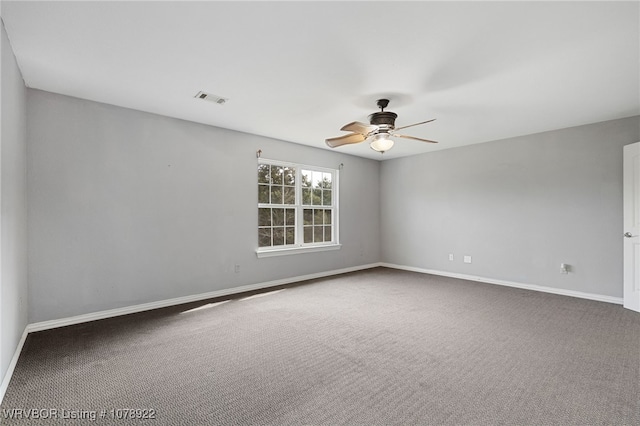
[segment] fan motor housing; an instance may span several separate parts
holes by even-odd
[[[387,111],[382,111],[380,112],[376,112],[369,115],[369,120],[371,125],[378,125],[376,126],[386,125],[390,127],[390,128],[394,128],[395,124],[395,119],[397,118],[397,114],[393,112]]]

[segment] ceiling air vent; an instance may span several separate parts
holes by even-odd
[[[195,98],[204,100],[215,103],[221,105],[227,102],[229,98],[224,98],[219,96],[200,91],[194,96]]]

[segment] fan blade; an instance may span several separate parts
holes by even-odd
[[[350,131],[355,133],[359,133],[365,135],[378,128],[378,126],[365,124],[360,122],[352,122],[344,126],[339,130],[346,131]]]
[[[438,143],[437,141],[429,140],[415,137],[406,135],[394,134],[396,133],[392,134],[391,135],[391,136],[398,137],[415,140],[424,142],[433,143]]]
[[[396,128],[395,129],[395,130],[399,130],[415,126],[427,123],[434,121],[436,120],[434,119],[430,119],[432,120],[429,120],[413,124]]]
[[[344,136],[326,139],[326,143],[329,147],[333,148],[348,144],[352,144],[361,142],[366,139],[364,135],[356,133],[352,133]]]

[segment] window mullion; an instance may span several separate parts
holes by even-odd
[[[298,165],[296,168],[295,193],[296,221],[295,226],[296,230],[295,235],[295,246],[302,246],[302,235],[303,230],[302,225],[303,220],[302,207],[301,208],[302,200],[301,169]]]

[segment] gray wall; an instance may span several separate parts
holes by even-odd
[[[640,140],[640,117],[627,118],[442,151],[384,162],[381,167],[381,218],[383,261],[408,266],[618,297],[622,297],[622,146]],[[559,273],[560,262],[572,265],[573,271],[565,276]],[[472,264],[463,264],[463,255],[472,255]],[[448,253],[456,255],[453,262],[448,261]]]
[[[0,238],[1,242],[0,253],[1,284],[0,295],[0,377],[4,377],[27,322],[27,244],[26,170],[26,90],[5,31],[4,24],[0,24],[1,28],[1,55],[0,78],[1,83],[0,128]]]
[[[367,264],[380,261],[378,162],[261,137],[34,90],[28,90],[28,170],[30,322],[36,322],[285,278]],[[340,175],[340,230],[341,250],[258,259],[255,252],[257,245],[257,213],[256,152],[260,148],[265,158],[336,168],[343,163]],[[240,264],[240,273],[234,273],[234,264]]]
[[[382,261],[398,264],[618,297],[622,295],[621,201],[622,197],[622,146],[640,139],[639,117],[612,121],[426,154],[421,156],[378,162],[251,135],[34,90],[27,90],[28,146],[29,266],[29,322],[37,322],[171,298]],[[263,157],[329,167],[345,164],[341,174],[341,251],[256,259],[256,219],[255,150],[263,149]],[[572,274],[559,275],[560,262],[572,264]],[[473,255],[473,264],[462,264],[462,255]],[[448,262],[447,253],[455,253],[455,261]],[[240,273],[234,273],[233,264],[240,264]]]

